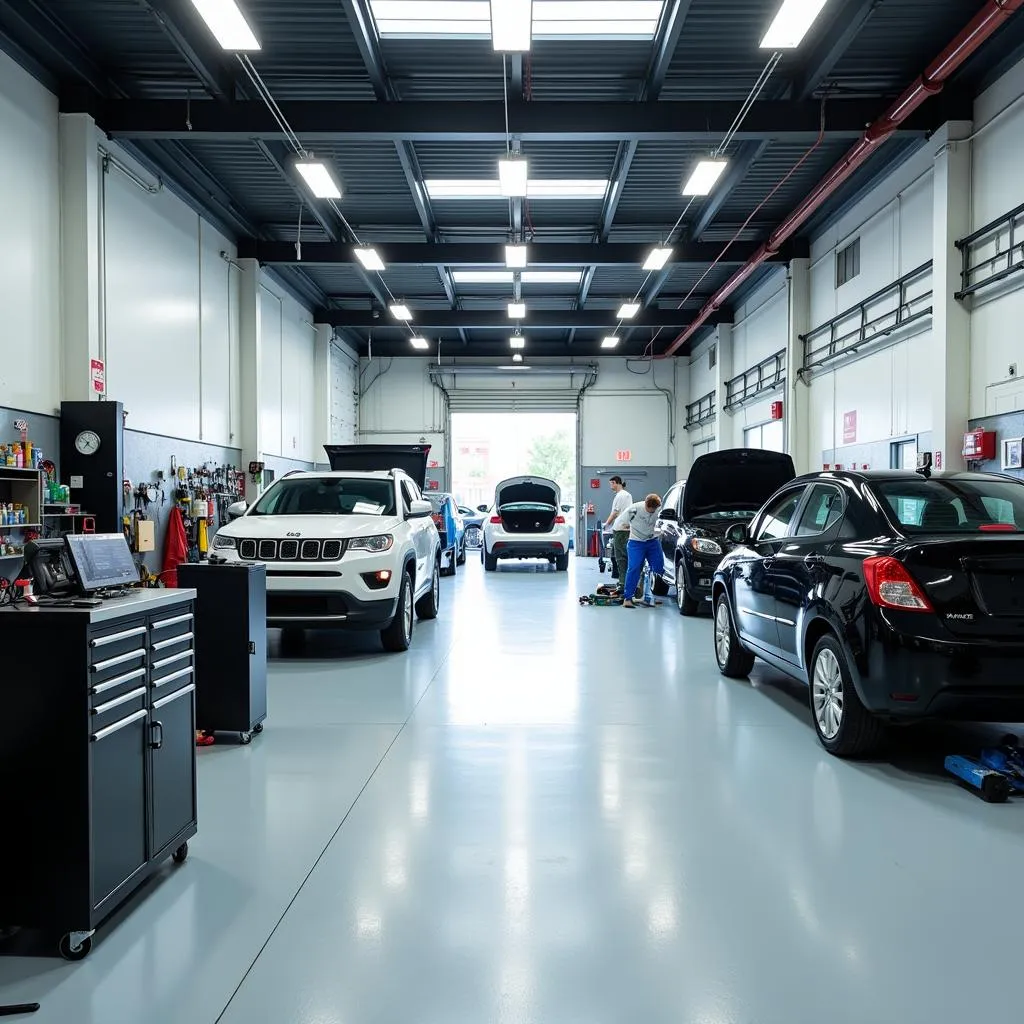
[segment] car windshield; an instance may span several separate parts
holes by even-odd
[[[756,510],[743,509],[741,510],[729,510],[709,513],[696,517],[699,521],[710,520],[714,521],[727,520],[751,520],[756,514]]]
[[[872,481],[871,488],[906,534],[956,534],[986,532],[1021,532],[1024,528],[1024,485],[1011,480],[971,479],[922,479],[915,480]]]
[[[356,515],[389,516],[395,514],[393,483],[389,480],[325,477],[285,478],[275,484],[256,502],[250,514],[257,516],[303,515]]]

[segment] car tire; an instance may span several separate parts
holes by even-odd
[[[721,674],[729,678],[746,678],[754,667],[755,656],[742,647],[734,625],[728,602],[724,594],[720,594],[716,602],[715,611],[714,631],[713,635],[716,660]]]
[[[655,597],[664,597],[668,595],[670,589],[669,584],[665,581],[661,575],[655,575],[652,584],[652,591]]]
[[[685,572],[681,562],[676,566],[676,589],[677,605],[680,615],[687,617],[692,617],[697,615],[699,611],[699,602],[689,594],[686,587]]]
[[[569,558],[568,554],[555,557],[555,569],[559,572],[566,572],[568,569]]]
[[[861,757],[873,751],[879,744],[884,733],[884,723],[865,708],[856,691],[845,654],[837,638],[830,633],[820,639],[814,648],[809,667],[809,701],[815,730],[823,747],[834,756],[845,758]]]
[[[420,620],[431,620],[436,619],[439,611],[440,588],[439,583],[440,573],[439,564],[435,562],[432,577],[431,587],[427,594],[420,598],[415,607],[416,613]]]
[[[465,565],[467,560],[466,544],[464,539],[461,550],[458,555],[457,560],[457,565]]]
[[[486,552],[485,548],[482,555],[485,571],[489,572],[493,572],[497,570],[497,557]]]
[[[407,570],[403,575],[395,616],[389,625],[380,631],[381,642],[386,651],[396,653],[407,651],[411,644],[413,629],[413,586],[412,577]]]

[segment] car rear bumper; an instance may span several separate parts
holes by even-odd
[[[1024,721],[1024,674],[1020,671],[1024,660],[1024,645],[971,645],[930,641],[892,633],[873,642],[868,654],[867,672],[860,675],[861,696],[869,709],[899,718],[935,717],[968,721]]]
[[[494,542],[489,549],[490,554],[498,558],[547,558],[560,556],[566,554],[568,547],[567,542],[556,541],[526,540],[519,541],[507,540],[500,540]]]
[[[290,627],[331,629],[368,630],[382,629],[388,626],[395,616],[398,601],[397,597],[372,600],[362,600],[350,594],[336,592],[288,591],[274,589],[267,592],[267,626],[281,628]]]

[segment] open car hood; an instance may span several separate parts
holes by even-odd
[[[398,445],[368,444],[364,445],[324,445],[332,472],[379,472],[400,469],[413,479],[421,490],[425,488],[428,456],[431,449],[431,445]]]
[[[680,515],[683,522],[716,513],[758,511],[776,490],[796,476],[794,465],[790,455],[755,449],[730,449],[701,456],[693,463],[684,488]]]
[[[495,501],[496,508],[500,508],[504,505],[518,503],[536,503],[554,506],[557,510],[561,503],[561,495],[560,488],[554,481],[539,477],[520,476],[507,479],[498,484],[496,488]]]

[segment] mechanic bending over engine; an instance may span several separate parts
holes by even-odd
[[[624,585],[624,608],[635,608],[633,600],[645,561],[650,567],[651,571],[656,577],[662,575],[664,568],[664,559],[660,541],[655,535],[662,499],[652,492],[641,502],[634,503],[625,510],[616,522],[616,529],[629,527],[629,538],[627,546],[628,568]]]

